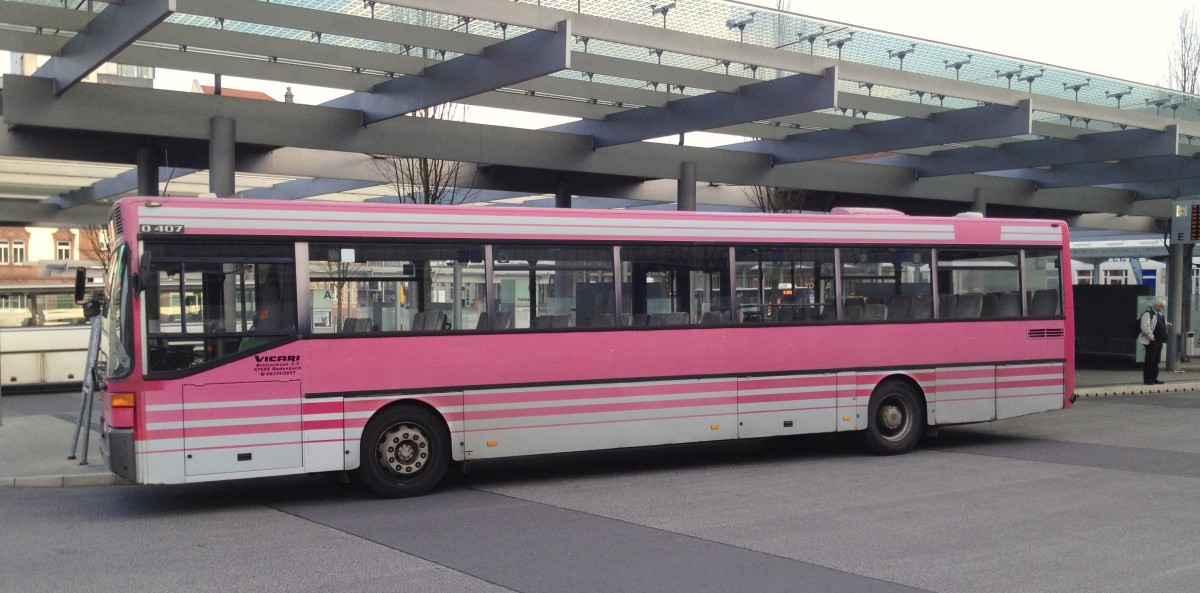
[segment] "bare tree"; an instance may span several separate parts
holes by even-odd
[[[1196,94],[1200,77],[1200,33],[1197,29],[1195,18],[1191,9],[1184,9],[1179,16],[1178,27],[1178,35],[1172,55],[1168,56],[1168,68],[1166,86],[1170,88],[1192,94]]]
[[[432,204],[459,204],[470,198],[473,180],[464,180],[464,166],[463,162],[417,157],[402,157],[372,154],[371,164],[376,171],[395,191],[401,203]],[[458,104],[448,103],[413,112],[410,116],[433,119],[463,121],[466,117],[466,108]]]
[[[807,190],[762,186],[748,186],[743,188],[743,192],[751,203],[763,213],[783,213],[800,212],[803,208],[806,199],[811,193]]]
[[[320,274],[313,280],[324,281],[326,290],[332,291],[332,300],[335,301],[333,322],[335,331],[341,331],[345,319],[351,315],[351,304],[346,293],[346,288],[352,284],[366,279],[364,274],[365,264],[354,262],[326,261],[320,264]]]
[[[108,227],[104,225],[88,225],[80,228],[79,235],[81,240],[80,259],[96,261],[104,271],[106,277],[107,276],[109,261],[114,245]]]

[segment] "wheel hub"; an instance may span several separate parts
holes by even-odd
[[[882,426],[888,430],[893,431],[897,429],[902,425],[904,417],[902,411],[896,406],[886,406],[881,408],[880,413],[880,418]]]
[[[898,441],[906,437],[910,430],[910,417],[906,406],[892,397],[880,404],[876,414],[876,420],[880,436],[889,441]]]
[[[391,473],[403,476],[414,475],[423,469],[429,457],[429,439],[423,430],[416,425],[404,423],[396,425],[384,431],[381,436],[377,445],[376,455],[378,463]]]

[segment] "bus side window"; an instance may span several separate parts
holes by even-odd
[[[1061,251],[1051,249],[1026,249],[1025,253],[1024,278],[1025,301],[1027,305],[1027,315],[1031,317],[1057,317],[1063,315],[1062,292],[1060,284],[1061,266]]]
[[[396,242],[314,242],[309,245],[309,267],[312,332],[316,334],[368,334],[393,332],[475,331],[484,310],[473,305],[483,299],[483,245]]]
[[[494,314],[493,330],[563,330],[585,327],[612,327],[615,313],[615,285],[613,281],[613,251],[606,247],[547,245],[500,245],[493,248],[493,263],[497,300],[480,330],[488,329],[487,323]]]
[[[622,287],[624,313],[632,315],[633,326],[662,327],[694,326],[704,323],[706,313],[715,313],[705,325],[720,325],[733,320],[731,312],[735,298],[729,294],[730,280],[729,258],[731,249],[727,246],[678,244],[674,245],[641,245],[622,247],[621,253]]]
[[[1011,306],[1011,301],[1006,302],[1007,295],[1016,295],[1020,286],[1019,255],[1016,250],[988,249],[938,249],[938,263],[939,319],[988,319],[1020,316],[1019,301],[1015,310]]]
[[[736,249],[734,273],[738,304],[734,323],[777,323],[782,324],[811,323],[836,320],[833,248],[760,247],[746,247]]]
[[[878,322],[931,319],[933,312],[933,304],[930,262],[932,257],[931,249],[910,247],[841,248],[843,304],[842,320],[857,322]],[[948,299],[943,297],[939,302],[942,317],[955,305],[954,294]]]
[[[256,301],[257,309],[253,327],[255,333],[268,334],[293,333],[296,326],[294,275],[291,264],[264,264],[255,267],[257,291]]]
[[[147,373],[177,371],[213,362],[251,347],[286,338],[296,333],[294,254],[291,244],[222,242],[204,243],[148,243],[146,248],[153,265],[147,272],[145,297],[148,352]]]

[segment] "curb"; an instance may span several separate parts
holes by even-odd
[[[52,488],[75,487],[89,487],[119,485],[126,485],[127,481],[110,472],[101,473],[20,477],[10,478],[0,478],[0,489],[11,488]]]
[[[1119,385],[1076,389],[1074,395],[1078,397],[1101,397],[1131,395],[1151,395],[1200,391],[1200,382],[1193,381],[1185,382],[1169,382],[1162,385]]]

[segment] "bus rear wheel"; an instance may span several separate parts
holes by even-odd
[[[912,449],[920,439],[924,425],[924,415],[921,400],[912,386],[902,381],[890,380],[879,384],[873,392],[868,405],[868,426],[861,434],[863,445],[871,452],[883,455],[891,455],[903,453]]]
[[[450,438],[446,426],[437,415],[425,409],[412,406],[398,406],[382,410],[367,424],[362,435],[359,477],[364,485],[373,492],[383,497],[394,498],[417,496],[428,492],[438,484],[446,472],[450,457]]]

